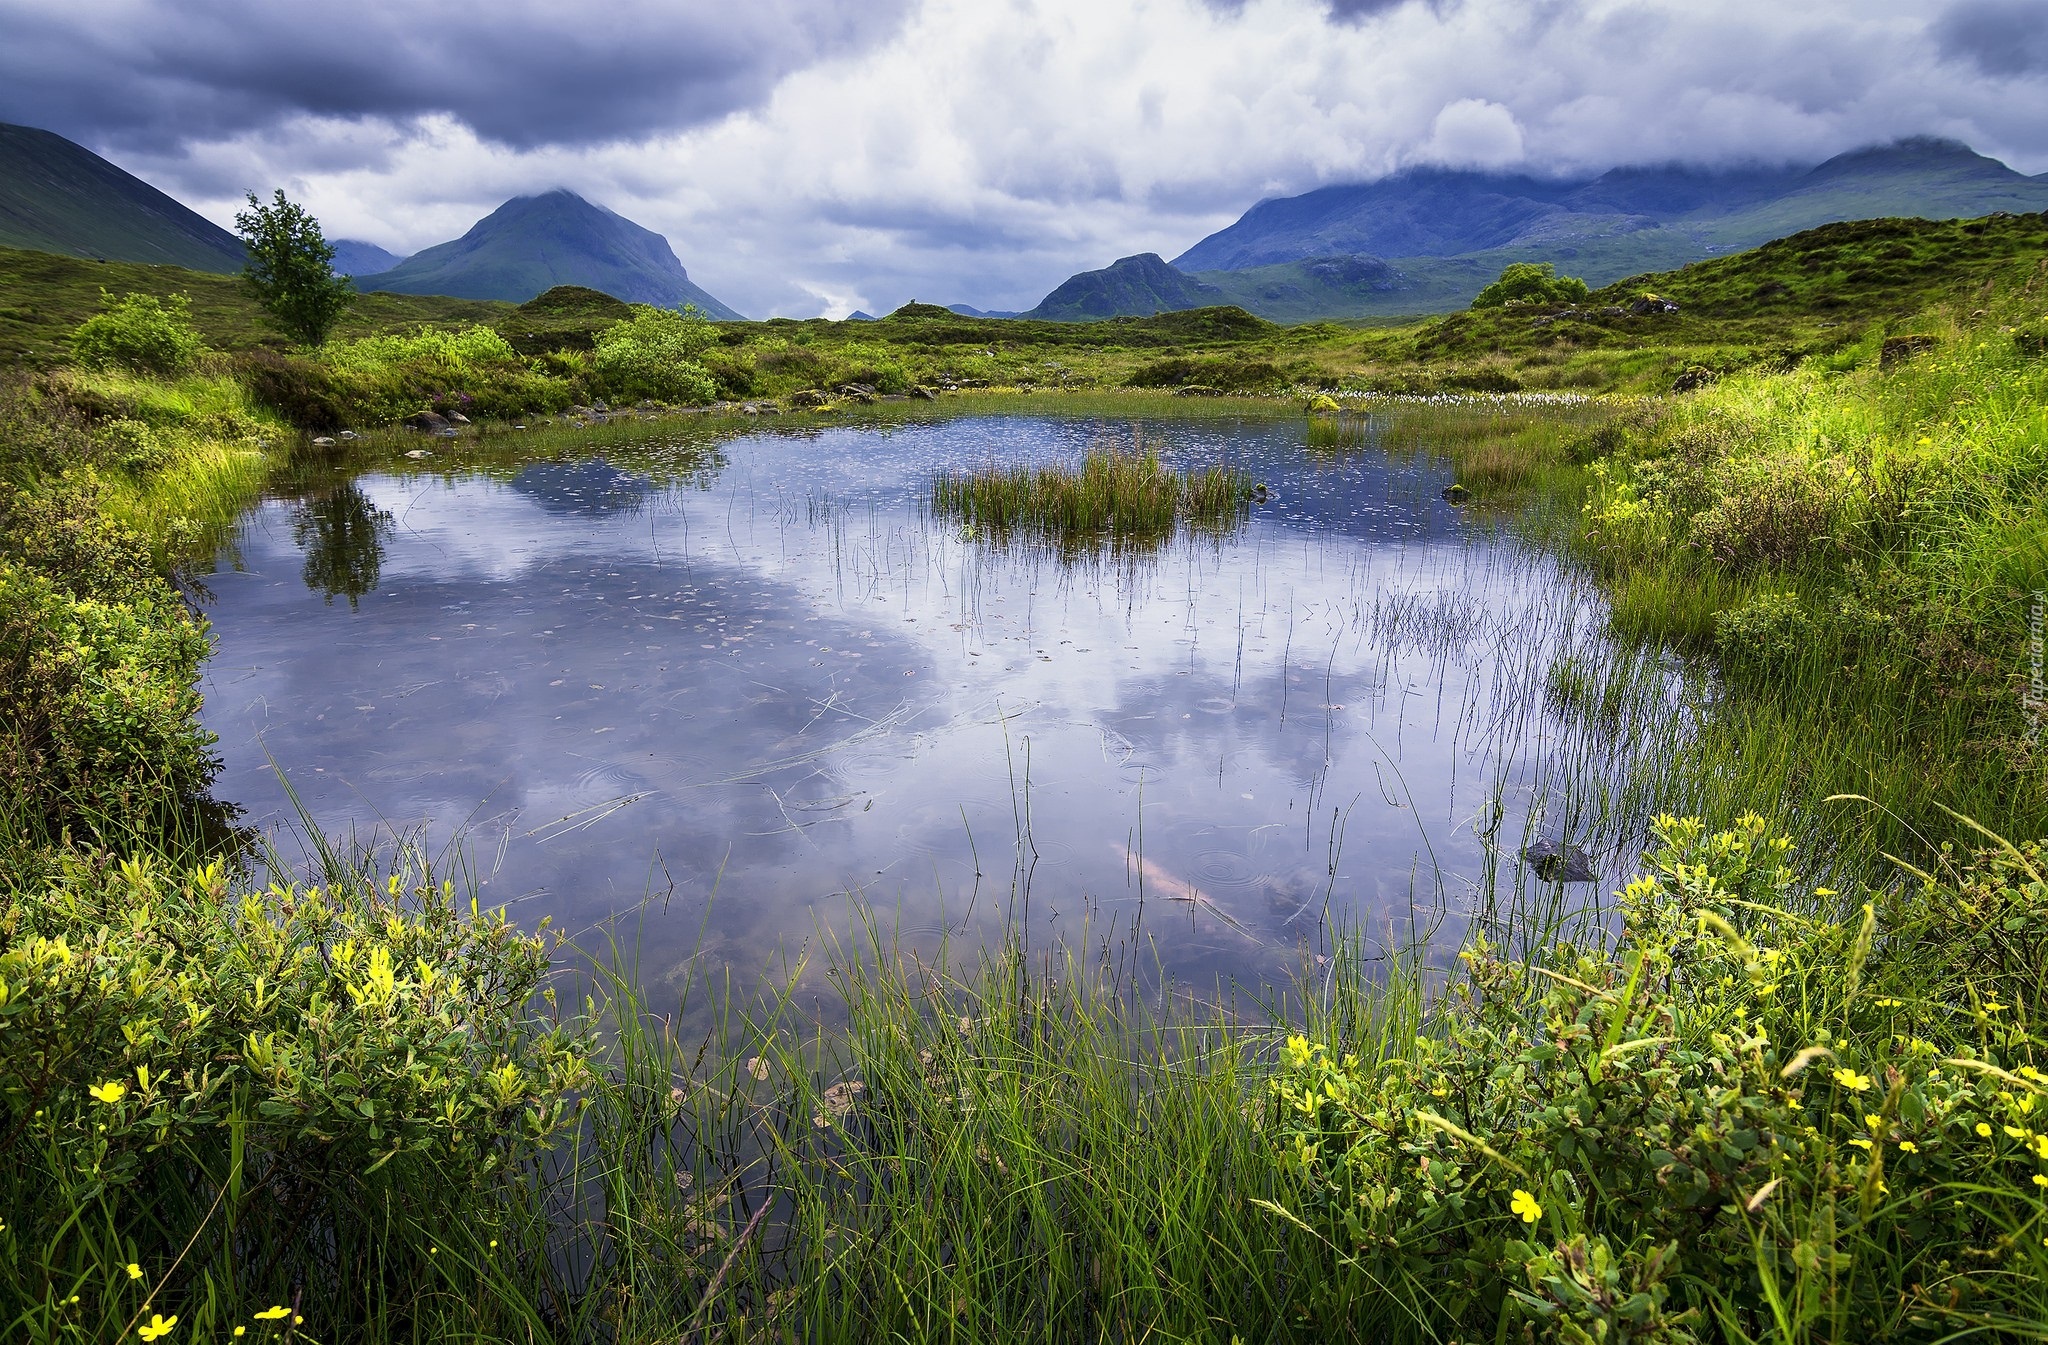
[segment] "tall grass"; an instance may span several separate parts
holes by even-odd
[[[928,488],[931,511],[1000,537],[1030,533],[1077,545],[1164,539],[1180,528],[1220,535],[1236,527],[1246,515],[1255,486],[1246,474],[1224,463],[1187,471],[1172,469],[1141,442],[1131,448],[1099,447],[1089,450],[1078,465],[1004,468],[993,464],[972,472],[939,471]]]

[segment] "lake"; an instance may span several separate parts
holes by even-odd
[[[593,951],[615,932],[656,1000],[694,969],[728,967],[743,982],[823,934],[845,934],[861,912],[921,954],[970,948],[1006,929],[1033,940],[1124,941],[1174,979],[1271,983],[1350,928],[1391,944],[1426,937],[1444,955],[1487,902],[1543,889],[1519,855],[1530,840],[1568,835],[1591,850],[1599,880],[1565,895],[1610,891],[1629,862],[1625,734],[1588,709],[1574,671],[1612,664],[1599,595],[1565,564],[1443,498],[1451,468],[1429,455],[1311,449],[1301,418],[1117,420],[1008,415],[824,428],[768,425],[722,437],[658,422],[567,445],[557,436],[409,461],[394,447],[368,469],[291,472],[246,518],[207,582],[216,646],[201,689],[225,765],[216,790],[260,829],[310,816],[327,836],[366,846],[407,836],[464,865],[463,880],[531,926],[545,915]],[[939,468],[1076,459],[1092,445],[1144,441],[1177,467],[1232,462],[1269,488],[1235,532],[1126,547],[1061,546],[977,534],[930,512],[929,483]]]

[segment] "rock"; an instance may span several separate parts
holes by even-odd
[[[515,423],[512,428],[521,431],[525,430],[529,427],[523,423]]]
[[[931,388],[920,384],[912,386],[909,390],[909,396],[914,399],[933,401],[937,401],[937,392]]]
[[[792,395],[790,399],[792,406],[799,409],[812,409],[825,405],[830,399],[830,395],[820,389],[803,389]]]
[[[1599,314],[1604,317],[1615,318],[1627,316],[1629,311],[1618,305],[1610,305],[1600,309]]]
[[[445,417],[451,425],[464,426],[472,423],[469,418],[459,412],[451,412]]]
[[[1675,379],[1671,389],[1672,393],[1686,393],[1706,387],[1718,381],[1718,372],[1703,366],[1694,365],[1687,368]]]
[[[457,437],[457,431],[451,426],[447,426],[432,432],[435,437],[445,439],[453,439]]]
[[[580,405],[570,405],[563,414],[569,417],[589,417],[592,413],[592,408]]]
[[[1937,340],[1930,335],[1914,334],[1888,337],[1883,341],[1880,352],[1880,369],[1886,369],[1933,349]]]
[[[739,408],[740,413],[748,416],[775,415],[781,414],[781,407],[773,401],[750,401],[741,404]]]
[[[1443,488],[1441,495],[1444,500],[1454,505],[1465,503],[1470,497],[1470,492],[1460,484],[1452,483]]]
[[[1673,301],[1651,293],[1645,293],[1636,297],[1628,306],[1628,312],[1637,316],[1655,315],[1673,313],[1679,311],[1679,305]]]
[[[874,401],[876,393],[875,386],[857,382],[844,384],[839,390],[842,397],[861,404],[869,404]]]
[[[402,423],[408,428],[422,431],[439,432],[450,428],[449,421],[434,411],[422,411],[406,418]]]
[[[1173,395],[1181,397],[1220,397],[1225,395],[1221,389],[1207,385],[1190,384],[1178,387]]]
[[[1309,414],[1316,415],[1334,415],[1340,412],[1341,406],[1334,398],[1325,393],[1319,393],[1311,400],[1307,408]]]
[[[341,441],[347,442],[359,439],[360,437],[357,433],[349,430],[341,430],[336,437]]]
[[[1538,878],[1545,883],[1567,883],[1594,882],[1596,877],[1590,857],[1579,847],[1540,839],[1524,849],[1521,857],[1533,867]]]
[[[418,460],[427,458],[433,455],[429,451],[422,449],[414,449],[406,452],[404,456],[410,459]]]
[[[311,444],[316,447],[331,447],[336,445],[337,441],[334,437],[318,436],[311,439]]]
[[[612,409],[602,400],[592,402],[591,410],[595,412],[607,412]]]

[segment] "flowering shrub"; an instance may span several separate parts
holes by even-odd
[[[53,882],[13,894],[0,918],[0,1130],[11,1158],[1,1184],[0,1317],[38,1305],[67,1321],[121,1323],[142,1308],[279,1294],[309,1266],[334,1266],[376,1244],[388,1268],[393,1236],[486,1217],[506,1175],[533,1159],[576,1116],[569,1094],[585,1080],[588,1041],[529,1020],[528,1005],[549,962],[544,938],[519,934],[500,912],[460,911],[449,887],[412,874],[330,890],[279,885],[235,896],[219,863],[189,868],[68,850]]]
[[[1743,1338],[1869,1340],[2043,1321],[2048,1213],[2048,1078],[2032,1066],[2043,919],[2048,903],[2035,850],[1981,857],[1878,912],[1867,904],[1840,921],[1796,912],[1788,842],[1751,816],[1724,833],[1665,817],[1648,873],[1621,893],[1622,934],[1611,953],[1564,945],[1534,964],[1504,958],[1478,938],[1425,1033],[1397,1058],[1371,1060],[1296,1036],[1275,1086],[1275,1143],[1305,1183],[1299,1207],[1281,1212],[1319,1231],[1333,1251],[1333,1277],[1383,1285],[1440,1334],[1474,1338],[1514,1326],[1557,1341],[1683,1341],[1739,1333]],[[1981,923],[1993,910],[2029,932],[2016,944]],[[1946,967],[1927,963],[1930,946],[1951,953]]]

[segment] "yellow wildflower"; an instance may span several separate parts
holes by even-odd
[[[1912,1141],[1908,1140],[1906,1141],[1900,1141],[1898,1146],[1901,1151],[1908,1153],[1918,1153],[1917,1145]]]
[[[144,1275],[138,1263],[127,1263],[126,1270],[128,1277],[132,1280],[139,1280]]]
[[[254,1314],[255,1319],[266,1321],[279,1320],[290,1314],[290,1310],[282,1305],[278,1305]]]
[[[1987,1122],[1978,1122],[1975,1127],[1976,1133],[1981,1137],[1990,1137],[1993,1133],[1992,1127]]]
[[[138,1328],[138,1334],[143,1341],[154,1341],[170,1332],[179,1319],[176,1315],[166,1318],[159,1314],[152,1314],[152,1320]]]
[[[1859,1073],[1852,1069],[1844,1067],[1834,1070],[1833,1075],[1836,1084],[1855,1092],[1867,1091],[1873,1083],[1870,1076]]]
[[[1535,1224],[1542,1216],[1543,1208],[1534,1195],[1526,1190],[1516,1189],[1513,1193],[1511,1201],[1511,1211],[1520,1217],[1525,1224]]]
[[[105,1083],[89,1086],[87,1092],[96,1100],[110,1105],[119,1101],[128,1092],[126,1084],[116,1081],[110,1081]]]

